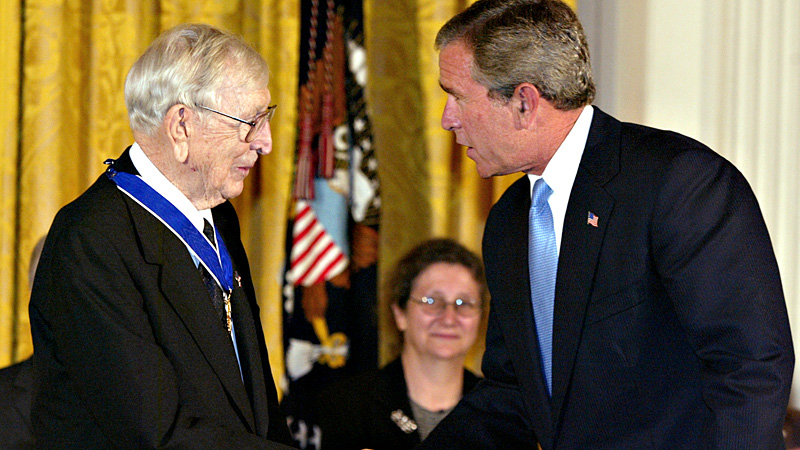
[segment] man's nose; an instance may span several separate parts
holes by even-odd
[[[272,149],[272,140],[270,123],[268,121],[259,132],[254,140],[250,144],[250,149],[256,151],[260,155],[266,155],[270,153]]]
[[[442,114],[441,124],[444,129],[450,131],[454,131],[455,129],[460,127],[460,121],[457,116],[457,107],[455,104],[455,100],[449,95]]]

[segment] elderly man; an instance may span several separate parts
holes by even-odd
[[[30,308],[36,378],[32,420],[38,448],[78,449],[215,448],[242,449],[280,449],[290,441],[285,419],[280,413],[246,255],[241,242],[237,215],[228,200],[240,194],[246,177],[259,156],[271,152],[270,119],[276,106],[270,106],[267,65],[257,52],[236,37],[206,25],[182,25],[160,35],[132,67],[126,80],[125,95],[135,141],[82,196],[59,211],[49,232],[35,280]]]
[[[590,105],[594,92],[586,40],[573,10],[556,0],[480,0],[444,25],[437,37],[441,86],[448,95],[442,119],[443,127],[454,132],[483,177],[519,172],[526,174],[506,191],[489,214],[484,235],[483,254],[492,301],[483,367],[485,378],[421,445],[431,449],[489,448],[598,449],[783,449],[781,431],[794,365],[793,347],[779,275],[770,240],[755,197],[743,176],[728,162],[698,142],[678,134],[620,122]]]

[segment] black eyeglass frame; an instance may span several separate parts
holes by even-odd
[[[245,137],[245,143],[251,143],[263,127],[264,119],[269,123],[274,114],[278,104],[274,104],[268,106],[265,112],[256,116],[252,122],[221,112],[217,110],[200,105],[198,107],[221,115],[237,121],[251,126],[251,128]]]

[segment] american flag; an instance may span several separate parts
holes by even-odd
[[[363,25],[363,0],[303,0],[298,2],[301,15],[300,43],[297,169],[293,194],[296,211],[287,228],[283,307],[283,339],[286,370],[281,385],[283,393],[281,408],[286,416],[295,446],[304,450],[320,450],[322,440],[315,405],[323,389],[335,380],[378,367],[377,271],[377,252],[381,202],[377,155],[373,142],[366,95],[367,67]]]
[[[591,225],[594,227],[598,227],[598,223],[599,217],[593,213],[588,211],[588,215],[587,224]]]
[[[342,272],[347,267],[348,259],[336,244],[326,230],[318,220],[314,211],[305,200],[297,200],[297,213],[292,231],[293,237],[293,243],[291,253],[291,265],[286,277],[291,284],[308,286],[328,280]]]

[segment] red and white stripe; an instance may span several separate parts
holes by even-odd
[[[294,285],[301,285],[308,286],[328,280],[339,274],[347,267],[348,259],[319,221],[309,203],[298,199],[295,219],[292,232],[293,240],[290,258],[290,269],[287,275],[287,280]]]

